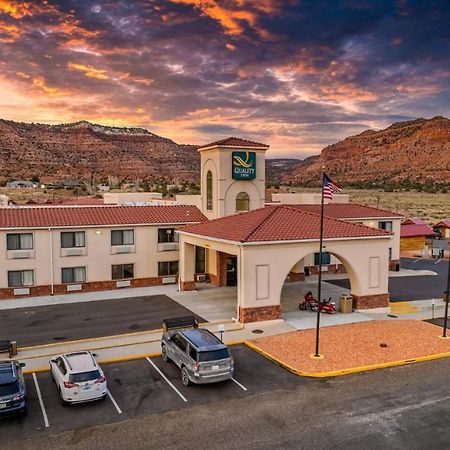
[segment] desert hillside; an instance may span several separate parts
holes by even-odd
[[[326,166],[326,170],[338,182],[343,184],[359,182],[376,182],[383,183],[408,181],[422,183],[450,183],[450,120],[443,117],[435,117],[431,119],[419,119],[412,121],[395,123],[387,128],[379,131],[368,130],[358,135],[347,138],[323,149],[319,158],[310,160],[290,173],[285,173],[284,180],[296,183],[306,183],[319,180],[322,166]]]

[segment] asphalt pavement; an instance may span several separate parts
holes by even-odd
[[[434,298],[438,299],[443,297],[446,286],[448,263],[446,260],[433,260],[406,258],[401,258],[401,268],[413,270],[429,270],[438,273],[435,276],[431,275],[409,276],[401,277],[398,276],[389,278],[389,285],[390,301],[395,302],[421,300],[425,300]],[[348,279],[340,279],[336,280],[327,280],[327,282],[341,287],[346,289],[350,289],[350,283]]]
[[[95,302],[64,304],[5,310],[0,311],[0,340],[6,339],[18,341],[19,346],[26,346],[106,336],[161,328],[163,319],[184,316],[196,316],[201,323],[206,321],[164,294],[148,296],[120,299],[104,300]]]
[[[230,381],[213,386],[182,387],[177,370],[159,360],[154,361],[187,399],[182,400],[153,367],[144,360],[105,366],[111,392],[122,412],[120,414],[110,399],[99,403],[79,405],[67,408],[56,405],[56,389],[45,381],[45,374],[37,374],[44,404],[47,408],[49,427],[45,427],[38,404],[33,400],[28,418],[0,422],[3,450],[18,450],[35,448],[56,449],[169,449],[190,448],[214,450],[219,449],[367,449],[448,449],[450,437],[448,422],[450,415],[450,396],[448,392],[448,374],[450,370],[450,358],[328,379],[307,379],[295,376],[258,355],[256,359],[246,348],[236,348],[233,352],[236,359],[236,378],[247,391]]]

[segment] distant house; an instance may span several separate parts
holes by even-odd
[[[17,180],[7,183],[6,186],[8,188],[27,188],[31,189],[35,187],[32,181]]]
[[[68,179],[70,180],[65,180],[61,182],[62,186],[67,189],[80,188],[81,188],[85,187],[85,183],[83,181],[74,179]]]
[[[422,219],[416,218],[411,218],[403,221],[400,227],[400,252],[413,252],[422,251],[427,243],[427,240],[431,240],[435,234],[432,228],[425,223]]]
[[[436,231],[439,231],[442,237],[450,239],[450,219],[445,219],[433,225],[433,229]]]

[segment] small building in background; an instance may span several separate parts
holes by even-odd
[[[438,232],[442,238],[445,238],[450,239],[450,219],[445,219],[433,225],[433,230]]]
[[[33,189],[35,186],[33,182],[29,181],[19,180],[15,180],[17,181],[8,182],[6,185],[7,188],[22,188]]]
[[[435,234],[432,228],[421,219],[417,218],[410,218],[403,221],[400,228],[400,253],[406,255],[411,254],[411,255],[419,253],[420,255],[424,250],[426,253],[430,245]]]

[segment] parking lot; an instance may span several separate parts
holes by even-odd
[[[235,374],[233,380],[216,384],[183,386],[180,377],[180,370],[172,363],[164,363],[160,357],[108,364],[102,366],[108,381],[108,396],[105,400],[64,407],[60,405],[56,389],[49,372],[45,372],[27,375],[26,380],[29,402],[29,411],[27,417],[5,418],[0,421],[2,441],[10,441],[77,429],[73,439],[78,435],[82,436],[83,429],[97,425],[115,422],[128,418],[187,408],[201,404],[217,404],[218,409],[223,402],[277,389],[293,389],[302,383],[313,382],[296,376],[268,360],[244,345],[237,345],[229,348],[235,361]]]

